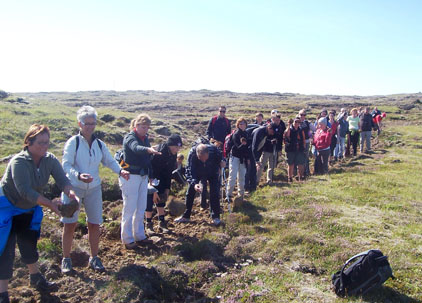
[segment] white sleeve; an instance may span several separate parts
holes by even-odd
[[[65,143],[63,155],[62,162],[63,169],[68,176],[72,184],[74,184],[74,181],[79,179],[78,178],[79,172],[75,168],[76,144],[76,136],[73,136]]]

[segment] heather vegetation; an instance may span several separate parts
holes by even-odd
[[[119,148],[132,118],[140,112],[147,112],[153,119],[150,135],[154,144],[164,141],[170,133],[179,133],[183,138],[185,155],[196,136],[205,133],[207,122],[221,104],[227,105],[227,117],[232,120],[241,116],[251,120],[258,110],[268,117],[271,109],[279,109],[285,122],[305,107],[311,120],[322,108],[335,109],[374,105],[387,114],[384,129],[377,141],[373,140],[373,152],[346,159],[331,166],[328,175],[310,177],[304,182],[287,183],[286,162],[282,159],[275,170],[274,185],[261,187],[230,214],[225,210],[221,227],[209,225],[208,213],[199,209],[199,203],[195,204],[191,224],[173,224],[175,216],[167,215],[171,234],[154,239],[154,244],[131,251],[125,250],[120,242],[120,218],[122,203],[116,176],[108,170],[102,170],[104,201],[104,223],[101,230],[100,256],[107,269],[106,273],[95,273],[86,268],[88,260],[87,228],[82,212],[77,228],[72,256],[75,272],[71,277],[60,274],[61,248],[61,227],[57,216],[46,211],[38,247],[42,261],[41,268],[48,278],[59,282],[58,290],[49,294],[40,294],[27,288],[27,271],[22,262],[16,260],[14,277],[11,282],[10,296],[24,302],[83,302],[345,302],[331,291],[331,277],[350,256],[367,249],[378,248],[388,256],[396,279],[387,281],[381,290],[363,297],[351,298],[347,302],[422,302],[422,189],[419,178],[422,167],[422,94],[362,97],[356,96],[319,96],[279,93],[238,94],[227,91],[201,91],[167,92],[143,91],[114,92],[110,91],[11,94],[0,100],[0,171],[2,175],[10,157],[21,149],[24,133],[33,122],[47,124],[52,132],[50,151],[61,158],[64,142],[77,131],[76,110],[86,104],[94,106],[100,114],[96,133],[114,151]],[[183,201],[184,190],[173,191],[174,201]],[[52,195],[59,194],[52,184],[47,190]]]

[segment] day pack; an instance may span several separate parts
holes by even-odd
[[[380,250],[368,250],[352,257],[344,264],[341,270],[332,275],[332,281],[335,293],[341,297],[362,295],[373,289],[374,289],[382,285],[388,278],[393,277],[392,270],[388,261],[388,257],[384,255]],[[355,262],[349,266],[349,264],[354,261]]]
[[[204,136],[202,136],[198,137],[192,144],[192,147],[196,147],[197,146],[200,144],[206,144],[206,145],[210,144],[210,140]]]
[[[114,158],[119,164],[123,169],[128,168],[129,166],[124,160],[124,153],[123,149],[118,149],[120,150],[117,150],[114,156]]]
[[[231,150],[233,146],[233,134],[234,134],[236,130],[233,130],[230,134],[226,135],[224,142],[223,153],[223,157],[226,158],[230,155]]]

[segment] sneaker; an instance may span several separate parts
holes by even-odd
[[[9,296],[8,297],[8,292],[6,291],[7,292],[0,293],[0,303],[10,303]]]
[[[71,272],[72,270],[72,263],[71,258],[63,258],[62,260],[61,267],[61,271],[63,274],[67,274]]]
[[[153,228],[153,222],[147,222],[145,229],[145,234],[149,237],[155,234],[155,232]]]
[[[219,226],[221,224],[221,220],[218,218],[214,218],[213,221],[213,225],[215,226]]]
[[[137,244],[134,242],[130,242],[132,243],[124,244],[125,248],[129,250],[133,250],[133,249],[137,248]]]
[[[182,216],[180,217],[175,219],[174,222],[177,223],[185,223],[190,222],[190,218],[186,218]]]
[[[159,221],[159,227],[160,231],[164,234],[168,234],[170,232],[168,228],[167,227],[167,222],[165,221]]]
[[[95,271],[101,272],[105,271],[104,265],[103,267],[101,260],[97,257],[99,256],[94,256],[96,257],[90,257],[88,267],[89,267]]]
[[[56,286],[57,285],[53,282],[50,282],[46,280],[44,276],[40,273],[38,271],[38,273],[30,275],[30,286],[38,290],[39,291],[46,291],[50,290]]]

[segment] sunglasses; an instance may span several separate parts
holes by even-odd
[[[306,114],[300,114],[300,116],[306,116]]]
[[[220,113],[225,113],[227,111],[223,110],[220,110]]]

